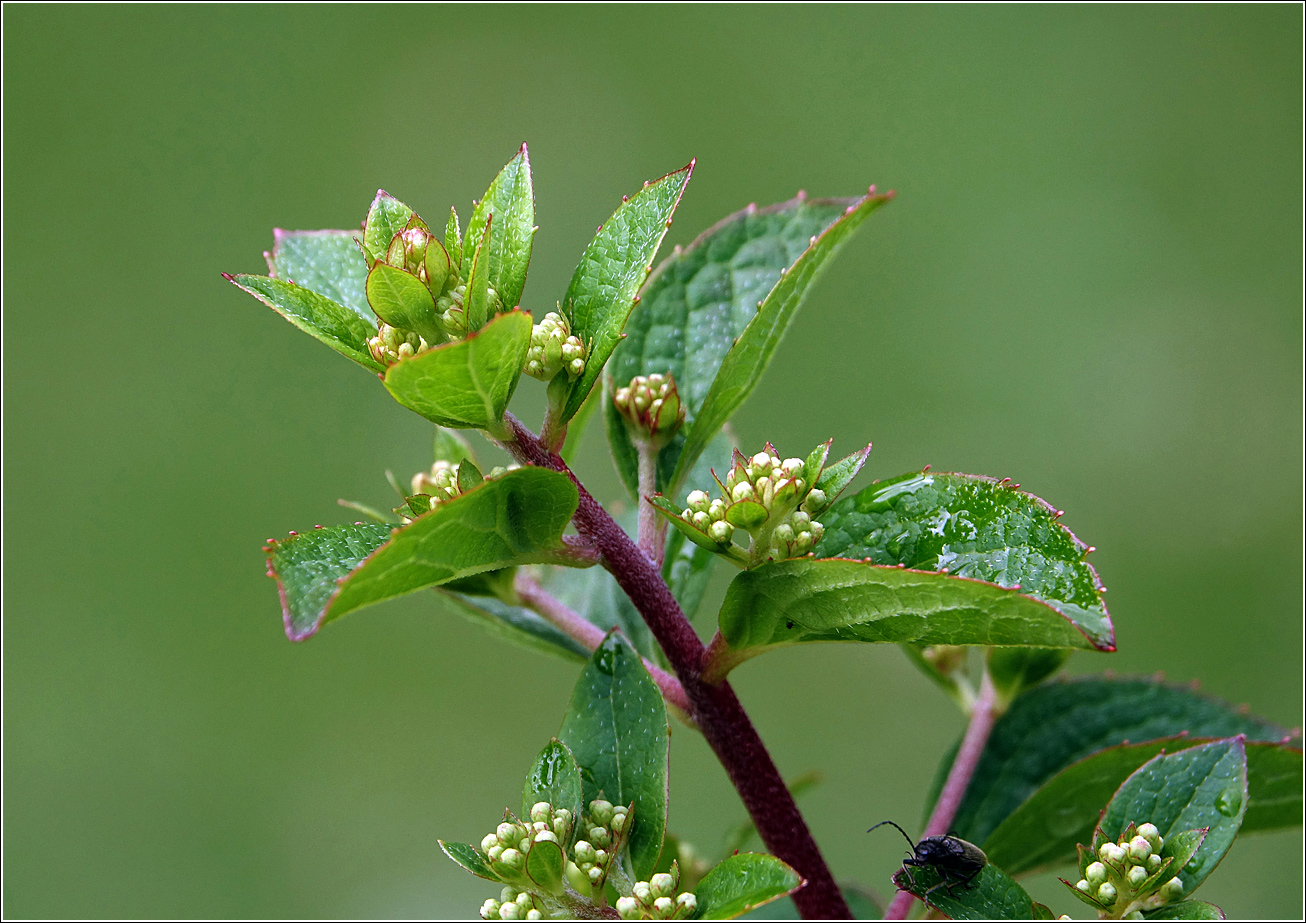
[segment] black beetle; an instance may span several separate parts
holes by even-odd
[[[914,887],[915,883],[908,867],[934,868],[944,879],[924,893],[926,898],[934,891],[945,885],[950,895],[955,885],[969,886],[987,864],[987,857],[981,849],[973,844],[952,835],[937,835],[923,838],[919,843],[914,843],[902,828],[892,821],[883,821],[868,829],[868,833],[882,825],[889,824],[899,830],[907,840],[912,849],[912,855],[902,861],[902,870]]]

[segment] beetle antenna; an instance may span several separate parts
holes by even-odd
[[[893,826],[906,838],[913,851],[916,849],[916,845],[901,827],[892,821],[888,820],[878,823],[870,828],[869,828],[867,832],[871,832],[875,829],[886,824]]]

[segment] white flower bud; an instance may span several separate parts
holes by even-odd
[[[501,920],[516,920],[521,919],[524,915],[520,906],[515,903],[503,904],[499,911],[499,916]]]
[[[622,919],[637,919],[640,913],[640,909],[637,901],[631,897],[621,897],[616,901],[615,908]]]
[[[531,820],[535,822],[548,822],[551,818],[553,809],[550,803],[541,801],[534,804],[530,811]]]
[[[654,910],[665,917],[671,914],[674,908],[674,902],[670,897],[664,896],[656,899],[653,904]]]
[[[534,906],[534,896],[529,892],[524,891],[519,893],[516,899],[516,903],[524,909],[528,909]]]
[[[777,546],[793,542],[795,534],[794,529],[787,523],[782,523],[773,530],[773,541]]]
[[[596,799],[590,803],[590,812],[597,824],[604,826],[610,821],[613,811],[613,806],[610,802],[600,799]]]
[[[590,841],[598,847],[606,848],[611,842],[611,838],[610,833],[607,828],[601,827],[591,827],[588,833]]]
[[[1160,855],[1154,853],[1147,858],[1146,867],[1149,873],[1150,874],[1155,873],[1161,867],[1163,860]]]
[[[641,903],[646,905],[651,904],[655,897],[652,892],[650,883],[641,881],[635,883],[632,889],[633,896]]]
[[[1141,886],[1148,876],[1147,870],[1142,865],[1135,865],[1130,867],[1126,877],[1130,885],[1135,889]]]
[[[1140,863],[1145,862],[1147,858],[1151,853],[1151,846],[1147,839],[1140,835],[1132,838],[1129,844],[1128,851],[1130,859]]]
[[[1090,884],[1086,879],[1082,879],[1077,882],[1075,886],[1077,890],[1087,893],[1090,891]]]
[[[731,542],[733,534],[733,528],[729,523],[722,521],[712,523],[708,530],[709,536],[714,540],[723,544]]]
[[[498,837],[494,834],[488,834],[481,842],[482,851],[488,852],[491,849],[499,845]]]
[[[813,510],[823,509],[827,504],[827,498],[825,492],[817,488],[813,488],[807,495],[803,502],[802,506],[803,510],[809,513]]]
[[[752,457],[751,462],[754,467],[760,470],[768,470],[771,466],[771,456],[765,452],[760,452]]]
[[[823,535],[824,527],[819,521],[812,521],[810,524],[810,532],[813,544],[819,542]]]
[[[577,358],[571,361],[568,366],[568,373],[574,377],[578,377],[584,373],[585,369],[585,360]]]
[[[1158,828],[1153,823],[1144,823],[1138,827],[1138,834],[1146,839],[1150,843],[1152,853],[1159,853],[1164,843]]]
[[[534,842],[539,843],[548,842],[557,843],[559,838],[551,831],[546,830],[535,833]]]
[[[1103,904],[1110,905],[1114,903],[1117,897],[1117,892],[1115,887],[1109,882],[1105,882],[1098,888],[1097,897]]]
[[[577,864],[593,864],[596,860],[595,848],[587,840],[578,840],[574,847],[574,853]]]
[[[595,861],[597,865],[604,866],[606,865],[609,857],[609,852],[605,849],[597,849],[595,852]]]
[[[486,920],[495,920],[499,919],[500,902],[491,898],[486,900],[482,905],[480,909],[480,916]]]
[[[790,519],[795,531],[807,531],[812,523],[810,515],[802,511],[797,511],[792,514]]]
[[[519,870],[524,868],[524,856],[520,850],[513,848],[505,848],[501,855],[499,861],[511,868]]]
[[[598,883],[604,877],[604,870],[596,865],[591,867],[586,871],[586,875],[592,883]]]
[[[627,813],[614,813],[613,819],[611,823],[611,828],[614,833],[620,834],[624,832],[627,826],[629,819]]]
[[[1172,901],[1182,896],[1184,892],[1184,887],[1180,878],[1176,876],[1161,886],[1158,893],[1160,897],[1163,901]]]
[[[687,498],[688,508],[695,512],[707,512],[710,505],[710,498],[708,494],[701,490],[695,490],[690,492]]]
[[[676,882],[670,874],[664,873],[659,873],[652,876],[649,882],[649,886],[655,897],[670,896],[674,893]]]
[[[1099,884],[1105,881],[1108,876],[1107,868],[1102,862],[1093,862],[1086,867],[1085,876],[1088,881],[1093,884]]]
[[[486,850],[487,856],[492,861],[500,861],[504,849],[503,845],[499,845],[496,837],[496,845]]]
[[[711,519],[717,522],[725,520],[726,506],[723,500],[716,499],[711,502],[708,512]]]
[[[496,829],[497,836],[501,843],[505,845],[511,845],[521,838],[522,833],[521,829],[514,824],[507,822],[501,822]]]
[[[793,478],[804,466],[804,460],[797,458],[788,458],[783,461],[780,466],[785,476]]]
[[[1112,842],[1105,842],[1099,849],[1098,853],[1100,858],[1104,861],[1116,864],[1120,864],[1124,858],[1125,854],[1125,850],[1117,844]]]
[[[533,908],[526,912],[526,919],[532,921],[536,921],[544,919],[542,912]]]
[[[693,512],[689,517],[692,523],[698,528],[703,531],[707,531],[712,522],[709,516],[706,512]]]
[[[508,903],[515,902],[519,893],[516,889],[510,886],[505,886],[501,892],[500,901],[503,903]]]
[[[678,907],[682,912],[682,916],[692,916],[697,908],[697,903],[696,896],[690,892],[685,892],[678,895],[676,901]]]

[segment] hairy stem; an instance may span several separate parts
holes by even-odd
[[[798,871],[807,882],[793,897],[804,919],[851,919],[851,914],[804,820],[763,743],[728,683],[708,684],[701,677],[706,650],[657,569],[598,502],[593,499],[562,460],[509,414],[505,421],[515,437],[504,445],[519,461],[568,474],[577,485],[581,499],[573,520],[580,534],[597,544],[606,565],[648,624],[674,668],[690,704],[693,717],[731,779],[767,848]]]
[[[535,612],[590,651],[596,650],[603,641],[605,634],[601,628],[577,613],[543,588],[538,581],[519,569],[514,579],[514,589],[525,606]],[[668,703],[678,709],[688,717],[691,712],[691,706],[682,686],[676,678],[644,657],[644,664]]]
[[[657,493],[657,450],[645,440],[636,440],[638,459],[638,510],[637,533],[639,546],[650,558],[656,567],[662,569],[665,549],[665,521],[647,499]]]
[[[961,804],[994,725],[1001,712],[996,691],[986,670],[983,676],[978,697],[975,701],[968,726],[954,761],[921,838],[946,834]],[[885,914],[885,920],[902,920],[906,918],[915,898],[909,891],[898,891]]]

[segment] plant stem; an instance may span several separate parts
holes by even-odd
[[[986,669],[966,731],[946,780],[921,838],[946,834],[961,804],[994,725],[1002,710],[998,701],[997,693]],[[909,891],[898,891],[883,918],[887,920],[904,920],[916,898]]]
[[[728,683],[712,686],[701,679],[706,650],[655,566],[575,477],[563,461],[509,414],[504,421],[515,437],[504,445],[519,461],[568,474],[576,484],[580,495],[574,522],[579,532],[596,543],[608,568],[652,630],[676,672],[691,707],[691,713],[736,788],[766,847],[805,878],[807,883],[793,897],[804,919],[851,919],[851,913],[801,815],[763,743]]]
[[[520,569],[514,578],[514,589],[526,607],[540,615],[568,636],[590,651],[596,650],[604,639],[605,633],[600,627],[581,616],[547,591],[533,578]],[[688,717],[691,712],[691,707],[682,686],[676,678],[644,657],[644,664],[668,703],[681,711]]]
[[[647,440],[636,440],[638,459],[638,509],[637,532],[639,546],[650,558],[658,569],[662,568],[665,549],[665,521],[647,499],[657,493],[657,452]]]

